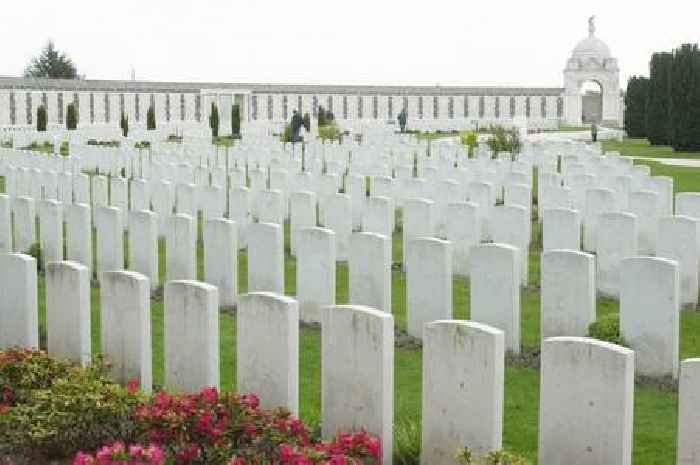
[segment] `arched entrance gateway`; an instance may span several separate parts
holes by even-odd
[[[579,42],[573,50],[564,71],[564,92],[566,103],[566,119],[567,123],[576,125],[593,122],[617,126],[621,124],[622,116],[618,63],[616,58],[612,57],[609,47],[595,35],[595,28],[594,17],[590,17],[589,22],[589,34],[587,38]]]

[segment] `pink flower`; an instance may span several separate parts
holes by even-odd
[[[95,464],[94,458],[89,454],[86,454],[82,452],[78,452],[76,456],[73,461],[73,465],[91,465]]]
[[[140,385],[139,380],[135,378],[131,379],[127,382],[127,390],[131,395],[139,391]]]

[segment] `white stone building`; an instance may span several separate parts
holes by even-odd
[[[418,129],[455,129],[492,124],[537,127],[555,127],[561,124],[581,125],[584,99],[582,88],[586,82],[596,82],[601,88],[602,123],[616,125],[622,122],[622,101],[619,82],[619,68],[607,45],[595,35],[595,28],[591,17],[588,37],[578,43],[567,61],[563,74],[564,88],[409,86],[365,86],[158,82],[140,81],[27,79],[14,77],[0,77],[0,128],[23,128],[35,126],[37,110],[43,104],[48,110],[49,126],[64,127],[67,104],[72,103],[78,106],[80,127],[95,125],[118,126],[121,113],[128,115],[131,126],[145,125],[148,106],[154,106],[157,121],[162,124],[207,123],[212,100],[218,103],[222,127],[228,127],[232,104],[239,103],[244,124],[256,125],[277,124],[289,120],[294,109],[316,116],[319,105],[333,112],[336,119],[345,125],[366,124],[387,124],[394,121],[403,108],[407,109],[410,127]]]

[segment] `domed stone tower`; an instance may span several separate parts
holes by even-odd
[[[619,70],[617,59],[613,57],[607,44],[596,36],[594,17],[589,18],[588,36],[577,44],[573,50],[564,70],[564,91],[566,115],[566,121],[570,124],[582,124],[583,100],[582,89],[585,84],[591,82],[596,83],[600,88],[602,104],[602,124],[613,125],[620,125],[622,121],[621,99],[619,79]]]

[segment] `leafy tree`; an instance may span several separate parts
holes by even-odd
[[[310,114],[307,112],[306,112],[303,117],[303,125],[307,133],[310,132],[311,126],[311,121]]]
[[[47,127],[47,113],[45,105],[40,105],[37,110],[37,131],[42,132],[46,131]]]
[[[666,52],[661,52],[652,54],[650,65],[650,74],[648,86],[648,94],[646,108],[646,131],[649,142],[653,145],[666,145],[670,144],[671,128],[669,117],[669,106],[671,82],[670,78],[673,59],[673,54]]]
[[[326,111],[323,106],[319,106],[318,111],[318,127],[322,127],[326,125]]]
[[[641,76],[631,76],[628,81],[627,88],[624,99],[625,105],[624,124],[624,128],[629,137],[638,138],[642,138],[646,137],[646,109],[649,78]]]
[[[78,115],[76,107],[73,103],[67,104],[66,113],[66,128],[69,130],[73,130],[77,129]]]
[[[239,104],[234,104],[232,107],[232,115],[231,119],[232,129],[232,136],[240,136],[241,120],[240,112],[240,108]]]
[[[155,110],[153,105],[152,105],[148,107],[147,116],[147,130],[154,130],[156,129],[156,125]]]
[[[209,118],[209,123],[212,133],[212,137],[218,137],[220,120],[219,119],[219,113],[217,105],[213,101],[211,105],[211,110]]]
[[[671,129],[671,141],[675,151],[693,151],[700,150],[700,51],[697,44],[684,44],[674,52],[671,74],[670,113]]]
[[[76,66],[66,54],[56,49],[53,41],[48,41],[38,56],[32,58],[24,72],[24,77],[35,78],[68,79],[79,79]]]
[[[129,123],[128,118],[122,111],[120,122],[120,126],[122,133],[123,137],[128,137],[129,127]]]

